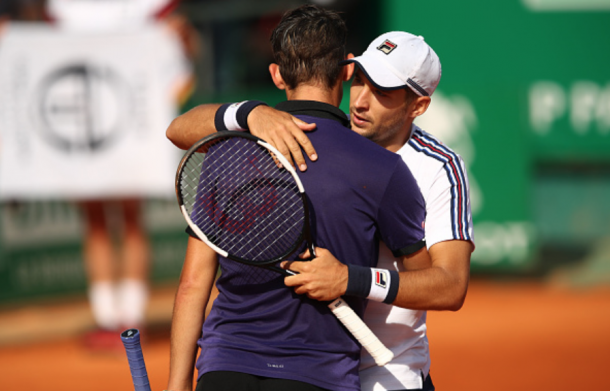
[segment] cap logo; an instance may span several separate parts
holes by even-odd
[[[397,46],[398,45],[388,40],[385,40],[381,45],[376,48],[386,54],[388,54],[394,50]]]

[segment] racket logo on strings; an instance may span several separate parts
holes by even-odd
[[[244,233],[252,229],[255,225],[258,219],[266,216],[276,208],[278,196],[276,187],[272,182],[265,178],[257,178],[241,186],[228,197],[222,188],[216,188],[212,191],[199,195],[199,209],[205,211],[205,215],[220,229],[231,233]]]

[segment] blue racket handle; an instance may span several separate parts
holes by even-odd
[[[136,391],[151,391],[143,355],[140,342],[140,334],[138,329],[128,329],[121,333],[121,339],[125,348],[135,390]]]

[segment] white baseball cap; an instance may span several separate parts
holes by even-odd
[[[441,78],[441,66],[439,58],[433,50],[424,40],[423,36],[418,36],[405,32],[396,31],[386,33],[376,38],[362,55],[342,62],[343,64],[355,62],[374,86],[382,90],[394,90],[409,86],[418,96],[429,96],[433,94]]]

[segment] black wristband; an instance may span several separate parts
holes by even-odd
[[[389,270],[390,276],[390,281],[391,281],[387,295],[384,301],[383,302],[387,304],[392,304],[395,300],[397,296],[399,288],[399,282],[400,278],[398,272],[394,270]]]
[[[228,130],[225,124],[224,120],[224,116],[226,111],[231,104],[232,103],[225,103],[218,108],[215,114],[214,122],[216,130],[219,131],[224,131]]]
[[[260,105],[267,105],[265,102],[253,100],[251,100],[243,103],[238,109],[236,113],[236,118],[237,122],[242,129],[249,129],[248,127],[247,120],[248,116],[254,108]]]
[[[368,299],[388,304],[392,304],[395,300],[398,294],[400,278],[398,271],[384,269],[372,268],[354,265],[348,265],[348,284],[345,295]]]
[[[223,131],[227,130],[232,131],[241,131],[248,130],[247,118],[253,109],[260,105],[266,105],[266,102],[251,100],[253,101],[246,101],[234,103],[228,103],[221,105],[215,113],[214,122],[217,131]]]
[[[349,296],[353,296],[363,298],[367,298],[370,292],[371,286],[371,273],[370,268],[361,266],[353,265],[348,265],[348,285],[346,290],[345,295]]]

